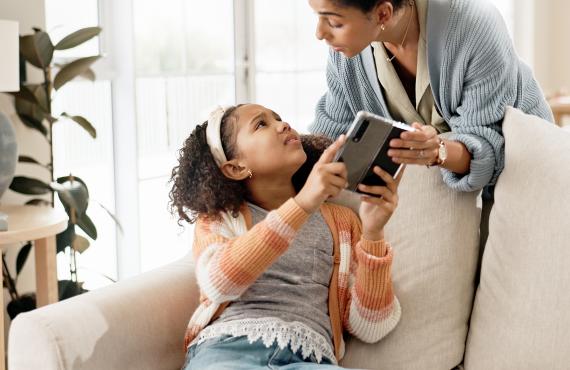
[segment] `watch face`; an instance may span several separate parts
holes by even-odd
[[[446,148],[444,144],[441,144],[439,148],[439,156],[440,160],[445,160],[447,157],[447,152]]]

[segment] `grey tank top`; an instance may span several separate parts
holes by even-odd
[[[320,212],[314,212],[301,228],[286,252],[273,263],[240,297],[229,305],[215,322],[215,324],[237,320],[273,317],[288,322],[297,321],[306,325],[324,337],[332,346],[332,333],[330,319],[328,315],[328,300],[329,286],[333,268],[333,238],[328,226]],[[252,215],[252,221],[254,225],[266,218],[267,211],[248,202]]]

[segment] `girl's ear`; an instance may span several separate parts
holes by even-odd
[[[224,163],[220,168],[223,174],[228,178],[232,180],[240,181],[250,177],[247,166],[246,167],[236,159],[234,159]]]

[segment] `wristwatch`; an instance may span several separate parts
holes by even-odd
[[[447,158],[448,155],[446,146],[444,142],[441,138],[438,138],[439,142],[438,154],[438,158],[436,159],[436,163],[438,166],[442,166],[445,162]]]
[[[428,169],[429,168],[434,165],[441,166],[445,163],[446,160],[448,155],[446,146],[444,142],[441,138],[437,138],[439,142],[438,155],[435,161],[431,163],[426,165]]]

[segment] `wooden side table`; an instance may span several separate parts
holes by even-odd
[[[34,241],[36,276],[36,288],[37,308],[58,301],[58,290],[56,256],[56,235],[67,228],[68,220],[67,214],[63,211],[47,207],[12,205],[0,205],[0,211],[8,215],[8,230],[0,232],[0,249],[3,250],[11,244],[29,241]],[[4,315],[4,309],[3,294],[0,295],[0,370],[5,370]]]

